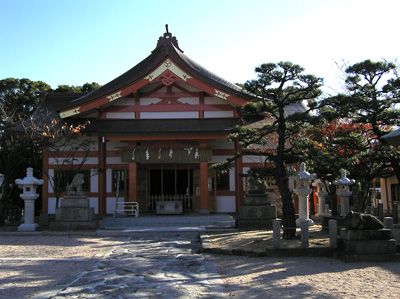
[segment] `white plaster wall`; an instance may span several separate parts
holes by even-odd
[[[199,116],[198,112],[196,111],[192,111],[194,112],[141,112],[140,116],[142,120],[143,119],[179,119],[194,118],[198,118]]]
[[[235,197],[233,196],[217,196],[217,212],[223,213],[234,212],[235,212],[236,208]]]
[[[48,214],[55,214],[55,212],[56,198],[54,197],[50,197],[52,198],[48,198]]]
[[[98,151],[98,138],[90,138],[91,142],[92,142],[90,151],[92,152],[97,151]]]
[[[235,169],[233,168],[229,170],[229,174],[230,188],[229,190],[231,191],[235,191]]]
[[[114,150],[118,150],[122,147],[126,146],[128,144],[126,143],[115,140],[110,140],[112,141],[107,141],[106,144],[106,149],[107,151]]]
[[[133,98],[121,98],[114,102],[113,106],[130,106],[135,104],[135,99]]]
[[[121,162],[121,157],[107,157],[106,160],[107,165],[112,164],[126,164]]]
[[[112,184],[111,180],[112,176],[112,169],[107,169],[106,172],[106,191],[107,193],[111,192],[112,188]]]
[[[189,98],[181,97],[183,98],[179,98],[177,101],[185,104],[198,105],[199,103],[199,98]]]
[[[157,98],[141,98],[140,101],[140,105],[146,106],[145,105],[155,104],[161,102],[161,99]]]
[[[207,105],[212,105],[225,104],[229,103],[227,101],[220,99],[216,97],[205,97],[204,99],[204,103]]]
[[[97,214],[98,214],[98,198],[89,197],[88,199],[89,201],[89,206],[94,208],[94,213]]]
[[[98,165],[98,158],[96,157],[90,157],[85,161],[84,165]],[[58,164],[57,163],[56,159],[52,158],[49,158],[49,164],[52,165],[57,165],[61,162],[60,159]],[[78,165],[82,162],[83,158],[76,158],[74,162],[74,165]]]
[[[85,138],[68,140],[69,144],[68,148],[67,146],[66,148],[62,146],[63,147],[59,148],[67,151],[73,148],[74,145],[78,145],[81,144],[82,140],[87,140],[91,141],[90,151],[97,151],[98,147],[98,139],[95,137],[83,137]],[[85,150],[81,149],[77,152],[85,152],[83,151]],[[52,151],[51,147],[50,149],[49,147],[49,151]]]
[[[115,197],[107,197],[106,200],[106,214],[113,214],[115,209],[115,205],[116,199]]]
[[[199,90],[199,89],[189,84],[182,82],[176,82],[173,84],[175,84],[181,87],[190,92],[198,92]],[[173,87],[173,91],[180,92],[181,92],[181,90],[177,88]]]
[[[134,119],[135,117],[135,112],[107,112],[106,114],[106,118],[109,119]]]
[[[232,117],[234,116],[233,111],[205,111],[204,114],[204,118],[225,118]]]
[[[52,180],[54,176],[54,169],[49,169],[48,174],[49,175],[48,182],[48,192],[51,193],[53,192],[52,184]]]
[[[97,175],[92,175],[90,178],[91,182],[90,183],[90,191],[94,193],[97,192],[98,192],[98,175],[96,174]]]

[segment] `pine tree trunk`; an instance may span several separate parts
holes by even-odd
[[[285,190],[282,195],[282,206],[283,214],[282,218],[283,228],[283,238],[286,239],[292,239],[295,237],[296,233],[295,212],[295,210],[291,194],[289,189],[288,187],[286,192]]]
[[[337,200],[336,189],[336,185],[334,185],[332,184],[329,189],[329,194],[331,198],[331,206],[332,216],[338,216]]]
[[[295,211],[292,194],[289,188],[288,179],[284,165],[280,165],[280,168],[277,162],[276,169],[276,180],[279,191],[281,195],[283,217],[282,215],[283,235],[283,239],[293,239],[296,234]]]

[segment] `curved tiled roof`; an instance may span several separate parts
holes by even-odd
[[[218,76],[195,62],[183,53],[183,52],[179,47],[176,38],[167,32],[164,36],[159,38],[157,45],[150,55],[135,66],[123,74],[101,87],[87,94],[65,104],[64,109],[79,105],[117,91],[126,86],[142,78],[158,66],[165,58],[169,57],[180,67],[186,72],[192,76],[199,79],[224,91],[239,97],[245,97],[241,92],[242,88]]]

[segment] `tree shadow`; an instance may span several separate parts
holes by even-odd
[[[284,298],[339,298],[346,297],[349,290],[348,286],[354,283],[353,291],[363,285],[370,289],[367,297],[375,295],[381,296],[381,291],[385,291],[384,287],[378,287],[384,279],[392,284],[389,280],[394,277],[395,281],[400,281],[400,270],[397,263],[346,263],[342,261],[330,258],[305,257],[297,258],[259,258],[216,255],[212,257],[218,264],[221,277],[228,283],[224,289],[237,297],[244,296],[248,298],[257,298],[257,294],[265,298],[275,297]],[[376,276],[376,269],[381,269],[380,273],[382,277]],[[234,284],[238,281],[244,283]]]

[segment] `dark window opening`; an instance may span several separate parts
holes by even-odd
[[[149,188],[150,195],[184,195],[188,193],[188,192],[192,194],[191,188],[193,172],[189,169],[189,175],[187,169],[176,169],[178,170],[170,169],[154,169],[150,171],[150,190]]]
[[[229,172],[218,172],[216,173],[216,177],[217,185],[216,183],[217,189],[218,190],[225,190],[223,191],[229,190]]]
[[[117,190],[120,192],[126,192],[128,189],[128,171],[126,170],[112,170],[112,190],[113,192],[117,192]]]

